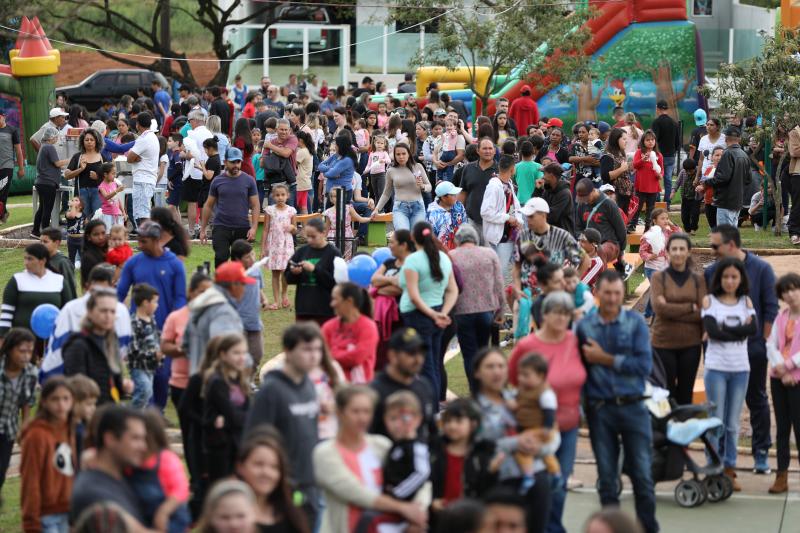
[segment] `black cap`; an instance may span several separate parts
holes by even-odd
[[[739,138],[741,137],[741,132],[739,128],[731,125],[732,126],[727,126],[723,132],[726,137],[730,137]]]
[[[666,100],[659,100],[657,103],[657,109],[665,110],[669,109],[669,106]]]
[[[582,235],[585,240],[591,243],[596,245],[600,245],[601,241],[601,236],[600,232],[596,229],[592,228],[587,228],[583,231]]]
[[[427,346],[423,339],[414,328],[400,328],[393,333],[388,342],[389,349],[406,353],[418,353],[425,350]]]

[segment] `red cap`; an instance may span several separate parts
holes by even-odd
[[[552,117],[554,118],[550,118],[547,124],[548,127],[563,127],[563,122],[560,118]]]
[[[521,94],[525,95],[529,95],[531,94],[531,90],[530,86],[526,85],[523,85],[521,88]]]
[[[227,261],[215,269],[215,281],[218,283],[235,283],[254,284],[257,282],[254,278],[247,276],[243,264],[237,261]]]

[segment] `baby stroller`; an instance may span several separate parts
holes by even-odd
[[[645,394],[648,398],[645,403],[651,416],[653,441],[652,474],[654,483],[679,480],[674,491],[675,501],[682,507],[688,508],[700,506],[706,502],[716,503],[728,499],[733,493],[733,482],[723,474],[723,461],[711,441],[713,431],[722,426],[721,420],[710,416],[710,405],[676,405],[669,400],[663,365],[658,357],[653,357],[653,372],[648,381]],[[689,445],[699,439],[705,447],[706,465],[699,465],[689,454]],[[690,479],[683,479],[686,470],[691,473]],[[621,478],[617,487],[621,493],[622,483]]]

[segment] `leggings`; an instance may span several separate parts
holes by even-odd
[[[781,379],[771,378],[770,383],[777,430],[776,435],[777,465],[778,471],[787,471],[790,463],[790,433],[794,430],[795,441],[798,449],[800,449],[800,386],[788,387],[782,384]]]
[[[51,221],[51,216],[53,209],[57,190],[57,186],[51,185],[39,184],[35,186],[39,199],[39,203],[38,208],[35,214],[32,232],[38,236],[42,228],[46,228],[50,227]]]
[[[655,206],[655,203],[659,193],[646,193],[640,192],[636,194],[638,195],[642,204],[645,204],[645,232],[649,229],[651,225],[651,214]]]
[[[675,349],[663,348],[654,348],[664,367],[666,380],[670,395],[680,405],[687,405],[692,403],[693,388],[700,360],[701,350],[701,345],[697,345]]]

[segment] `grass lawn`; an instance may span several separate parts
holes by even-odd
[[[740,229],[743,248],[754,248],[789,249],[794,248],[790,243],[788,234],[784,232],[781,236],[777,236],[771,231],[762,231],[756,232],[751,222],[747,221]],[[693,240],[696,247],[709,247],[709,228],[705,215],[701,213],[699,227]],[[680,213],[672,212],[670,215],[672,222],[681,227],[681,222]],[[800,247],[797,252],[800,253]]]

